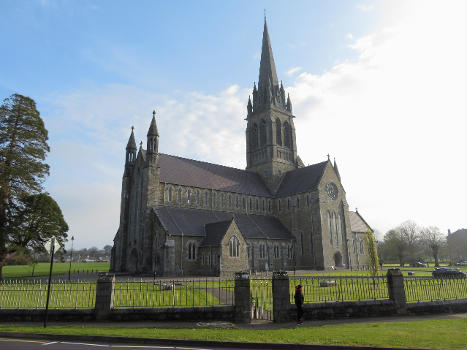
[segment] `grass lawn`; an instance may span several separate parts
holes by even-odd
[[[14,265],[4,266],[2,270],[3,278],[8,279],[36,276],[45,276],[49,275],[50,263],[38,263],[35,267],[33,275],[33,265]],[[79,263],[72,263],[71,268],[71,273],[78,273],[99,272],[107,272],[109,269],[109,262],[81,262]],[[68,274],[70,266],[66,261],[65,263],[53,263],[53,274]]]
[[[80,326],[50,326],[45,329],[37,326],[0,326],[0,331],[24,332],[58,334],[70,334],[152,338],[183,339],[267,343],[327,344],[332,345],[382,347],[404,347],[442,349],[465,349],[467,344],[466,338],[467,328],[465,319],[450,319],[448,320],[436,320],[397,322],[360,323],[291,328],[268,330],[246,329],[208,329],[200,328],[194,329],[188,328],[182,329],[139,328]]]

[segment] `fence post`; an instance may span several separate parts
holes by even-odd
[[[287,272],[283,271],[273,272],[272,286],[273,302],[273,318],[274,322],[286,322],[290,321],[288,314],[291,305],[290,301],[289,278]]]
[[[108,318],[110,312],[113,307],[115,277],[115,275],[109,275],[102,273],[104,274],[99,274],[96,285],[95,315],[97,320],[104,320]]]
[[[393,301],[396,307],[397,313],[406,313],[406,297],[404,287],[404,279],[403,275],[399,269],[395,268],[396,269],[388,269],[387,274],[387,280],[389,299]]]
[[[236,272],[235,275],[235,286],[234,290],[235,304],[235,323],[251,323],[251,308],[250,285],[249,272]]]

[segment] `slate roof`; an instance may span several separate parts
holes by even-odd
[[[224,166],[165,154],[159,154],[160,177],[160,181],[174,184],[219,190],[245,194],[271,197],[271,194],[258,174],[244,170]]]
[[[198,209],[178,208],[162,206],[154,210],[163,226],[169,234],[179,236],[196,236],[209,238],[209,242],[220,242],[219,236],[224,222],[230,222],[233,217],[244,238],[273,239],[292,239],[294,238],[285,226],[276,218],[268,216],[240,214],[227,212],[203,210]],[[206,226],[211,234],[207,237],[206,230]],[[219,225],[208,226],[214,223],[218,223]]]
[[[320,180],[323,174],[328,161],[323,161],[325,162],[318,163],[302,168],[287,172],[284,177],[282,181],[276,194],[276,197],[282,197],[294,194],[312,191],[316,190]]]
[[[369,231],[367,230],[373,230],[371,228],[365,221],[358,212],[349,211],[349,215],[351,230],[352,232],[365,233]]]
[[[205,229],[206,235],[204,240],[202,241],[201,246],[218,246],[232,222],[232,218],[230,220],[211,223],[205,225]]]

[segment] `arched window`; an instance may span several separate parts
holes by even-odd
[[[278,202],[278,211],[281,211],[282,210],[281,205],[281,199],[279,199]]]
[[[232,236],[229,241],[229,256],[232,257],[239,257],[240,243],[237,237],[236,236]]]
[[[228,196],[228,207],[231,208],[232,206],[232,198],[230,193]]]
[[[266,143],[266,121],[264,120],[261,121],[260,130],[260,146],[264,146]]]
[[[188,260],[196,260],[196,246],[194,242],[189,242],[188,245]]]
[[[287,148],[292,148],[292,137],[291,128],[288,122],[285,122],[284,125],[284,146],[289,147]]]
[[[216,206],[216,192],[212,192],[212,205],[214,209]]]
[[[330,212],[327,212],[327,219],[328,229],[330,241],[331,247],[333,244],[333,237],[332,227],[331,216]]]
[[[364,254],[364,241],[362,240],[360,240],[360,253],[363,254]]]
[[[191,190],[189,189],[187,189],[187,203],[190,204],[191,198]]]
[[[205,206],[208,206],[208,193],[207,189],[204,193],[204,202]]]
[[[335,243],[337,247],[339,245],[339,241],[338,224],[337,220],[336,215],[335,213],[332,214],[333,224],[333,229],[335,236]]]
[[[296,199],[297,210],[299,207],[300,209],[300,200],[298,196]]]
[[[240,200],[238,193],[236,196],[236,208],[239,208],[240,204],[239,202]]]
[[[344,244],[345,240],[345,224],[343,216],[340,213],[338,216],[338,224],[340,227],[340,231],[342,244]]]
[[[256,149],[258,145],[258,127],[256,123],[254,123],[251,132],[251,137],[250,144],[252,148],[252,149]]]
[[[182,189],[180,186],[178,189],[178,199],[177,199],[179,204],[181,204],[182,198]]]
[[[249,201],[249,209],[252,210],[253,208],[252,199],[250,196]]]
[[[196,204],[198,204],[199,206],[200,202],[200,191],[198,188],[196,191]]]
[[[243,209],[246,210],[246,199],[247,198],[243,197],[242,198]]]
[[[279,118],[277,118],[276,121],[276,141],[277,145],[281,146],[282,144],[282,133],[281,122]]]
[[[168,202],[171,202],[173,198],[172,188],[170,185],[168,188]]]
[[[260,199],[256,198],[256,210],[259,211],[259,200]]]

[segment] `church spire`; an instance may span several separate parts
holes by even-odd
[[[278,85],[278,81],[274,59],[267,26],[266,17],[264,20],[264,26],[262,44],[262,49],[260,65],[258,87],[259,91],[263,92],[265,90]]]
[[[137,149],[134,134],[134,128],[132,125],[131,129],[131,133],[126,147],[126,152],[125,169],[126,173],[128,173],[129,169],[134,163],[136,159],[136,151]]]
[[[147,150],[149,154],[156,153],[158,153],[158,139],[159,137],[155,117],[157,112],[153,111],[153,115],[147,135]]]
[[[132,125],[131,129],[131,133],[126,147],[127,152],[129,150],[136,150],[136,144],[134,134],[134,128]]]

